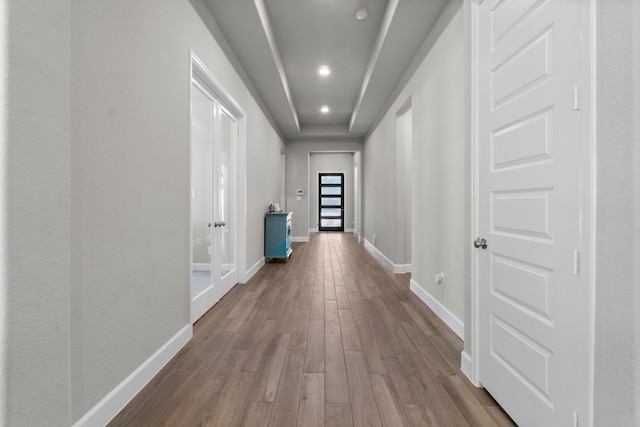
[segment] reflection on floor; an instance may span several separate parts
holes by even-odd
[[[208,287],[211,285],[211,271],[192,271],[192,280],[191,295],[192,299],[204,291]]]

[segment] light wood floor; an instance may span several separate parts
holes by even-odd
[[[248,284],[237,286],[194,325],[194,337],[164,369],[111,422],[110,426],[336,426],[510,426],[515,425],[487,393],[474,387],[459,370],[462,341],[431,312],[409,289],[409,275],[394,275],[370,255],[350,233],[315,233],[308,244],[294,244],[292,258],[286,263],[270,263],[264,266]]]

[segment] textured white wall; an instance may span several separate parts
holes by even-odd
[[[30,2],[21,0],[4,0],[0,5],[0,215],[0,426],[70,426],[69,401],[69,300],[70,269],[69,144],[69,1]]]
[[[468,288],[467,272],[470,264],[469,253],[465,248],[471,243],[467,232],[470,215],[469,204],[469,145],[468,141],[469,111],[466,95],[469,64],[465,34],[462,1],[453,1],[447,6],[425,42],[428,54],[365,144],[364,161],[365,212],[364,227],[365,238],[372,243],[372,235],[376,234],[376,247],[396,264],[403,263],[396,248],[396,211],[393,198],[396,188],[396,155],[395,138],[396,114],[410,97],[412,105],[412,198],[411,255],[413,280],[442,303],[460,319],[464,320],[465,293]],[[441,288],[434,285],[434,274],[443,271],[446,276],[446,288]]]
[[[633,0],[597,0],[597,7],[597,187],[596,322],[594,425],[640,426],[640,2]]]
[[[189,129],[190,49],[200,58],[217,80],[239,103],[247,115],[247,267],[251,266],[262,258],[262,220],[267,204],[279,197],[280,140],[192,6],[187,1],[157,0],[152,3],[124,0],[73,0],[71,13],[72,59],[72,247],[72,420],[79,419],[189,322],[190,297],[189,286]]]
[[[355,152],[360,151],[364,148],[361,144],[354,142],[317,142],[305,141],[291,143],[286,146],[286,210],[294,213],[292,220],[292,237],[303,238],[308,237],[308,231],[310,227],[309,202],[310,193],[309,188],[309,153],[326,151],[329,152],[348,151]],[[295,193],[297,189],[304,189],[304,195],[301,201],[297,201]]]
[[[363,157],[364,216],[363,221],[363,238],[373,245],[394,263],[398,263],[396,258],[395,223],[396,199],[396,182],[395,112],[397,108],[392,108],[365,143]]]
[[[310,219],[310,228],[318,229],[318,173],[325,172],[329,172],[344,173],[344,229],[354,229],[354,157],[353,153],[315,153],[310,156],[310,176],[309,195],[310,209],[309,213]]]
[[[354,152],[354,232],[360,237],[362,233],[362,211],[363,207],[362,200],[363,196],[362,185],[363,167],[362,156],[362,152]]]

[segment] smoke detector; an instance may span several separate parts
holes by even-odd
[[[360,8],[355,11],[355,16],[357,20],[363,20],[367,18],[368,14],[368,10],[365,8]]]

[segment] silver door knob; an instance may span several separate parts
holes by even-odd
[[[474,242],[474,246],[475,248],[479,248],[486,249],[487,247],[487,243],[486,239],[478,237]]]

